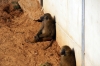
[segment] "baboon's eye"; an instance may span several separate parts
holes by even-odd
[[[48,16],[46,16],[46,21],[48,18]]]
[[[43,20],[44,18],[44,16],[42,16],[41,15],[40,20]]]
[[[62,55],[66,54],[65,53],[65,49],[62,49],[61,54]]]

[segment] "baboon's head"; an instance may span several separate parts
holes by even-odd
[[[51,15],[49,13],[45,13],[43,16],[44,20],[52,19]]]
[[[65,46],[62,47],[61,51],[61,55],[68,56],[71,54],[71,48],[70,47],[65,45]]]

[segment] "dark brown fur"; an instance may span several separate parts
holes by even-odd
[[[51,41],[50,45],[45,48],[46,49],[50,46],[51,46],[55,37],[56,32],[54,19],[53,19],[49,13],[45,13],[42,17],[39,18],[41,19],[36,20],[34,20],[42,23],[42,25],[39,31],[34,38],[34,41],[32,42],[44,41],[51,40]]]
[[[61,61],[60,66],[76,66],[75,54],[73,50],[68,46],[63,46],[61,50]]]

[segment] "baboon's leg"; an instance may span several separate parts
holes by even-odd
[[[41,28],[36,35],[38,36],[42,34],[43,26]]]
[[[47,37],[49,35],[46,33],[42,34],[40,34],[39,37],[42,38]]]
[[[51,38],[53,37],[47,37],[42,39],[44,40],[42,41],[50,41],[51,40],[50,44],[44,48],[44,50],[48,49],[51,45],[52,46],[54,39]]]
[[[43,41],[48,41],[52,40],[52,37],[45,37],[44,36]]]
[[[44,28],[43,23],[40,29],[34,38],[34,41],[36,42],[41,38],[39,36],[42,34],[43,26]]]

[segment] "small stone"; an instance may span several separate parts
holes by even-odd
[[[52,64],[48,62],[45,63],[40,65],[41,66],[52,66]]]

